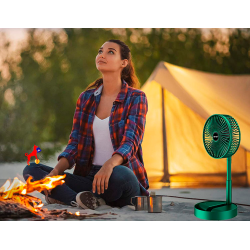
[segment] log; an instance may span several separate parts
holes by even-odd
[[[33,217],[34,215],[30,210],[21,204],[19,203],[17,203],[11,200],[8,200],[8,202],[4,201],[0,201],[0,218],[22,218]]]

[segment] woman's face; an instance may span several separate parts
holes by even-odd
[[[120,53],[120,48],[118,44],[111,42],[105,42],[101,47],[99,50],[95,60],[97,69],[102,72],[113,72],[120,71],[126,66],[128,61],[127,59],[121,60]],[[99,62],[99,60],[103,61],[104,62]]]

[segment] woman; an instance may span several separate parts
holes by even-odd
[[[45,165],[32,163],[26,166],[22,173],[26,181],[30,174],[34,180],[42,179],[46,176],[63,175],[65,170],[75,167],[73,174],[66,173],[65,183],[56,187],[50,191],[45,190],[41,192],[45,195],[45,198],[48,203],[59,203],[91,209],[95,209],[99,206],[105,204],[120,207],[131,204],[131,198],[135,196],[149,195],[148,189],[149,185],[146,171],[143,162],[141,145],[144,133],[148,108],[147,98],[144,92],[138,89],[138,80],[135,75],[129,47],[119,40],[108,40],[99,50],[95,60],[97,69],[101,72],[102,76],[88,86],[85,91],[81,93],[77,101],[75,112],[73,119],[73,125],[68,144],[65,149],[58,157],[58,162],[54,169]]]

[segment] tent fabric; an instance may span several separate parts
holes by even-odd
[[[151,188],[163,181],[169,182],[170,187],[189,186],[226,186],[227,158],[217,159],[213,159],[206,151],[202,140],[204,124],[210,115],[217,114],[226,114],[230,115],[238,122],[241,133],[241,142],[237,151],[232,157],[232,182],[233,186],[246,186],[250,184],[250,117],[249,113],[250,107],[250,75],[235,75],[231,76],[219,74],[203,72],[178,66],[165,62],[160,62],[141,89],[145,92],[148,100],[148,111],[144,136],[142,144],[144,163],[149,179],[149,184]]]

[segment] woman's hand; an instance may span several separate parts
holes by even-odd
[[[59,175],[60,174],[58,170],[59,169],[54,168],[49,174],[44,177],[45,178],[51,176]],[[48,194],[51,194],[51,188],[50,190],[44,189],[46,190],[43,190],[46,196],[48,196]]]
[[[103,193],[104,193],[104,188],[107,189],[108,187],[108,182],[111,175],[113,171],[113,165],[110,164],[106,162],[96,174],[95,173],[94,179],[92,185],[93,193],[95,193],[96,188],[98,193],[98,194]]]

